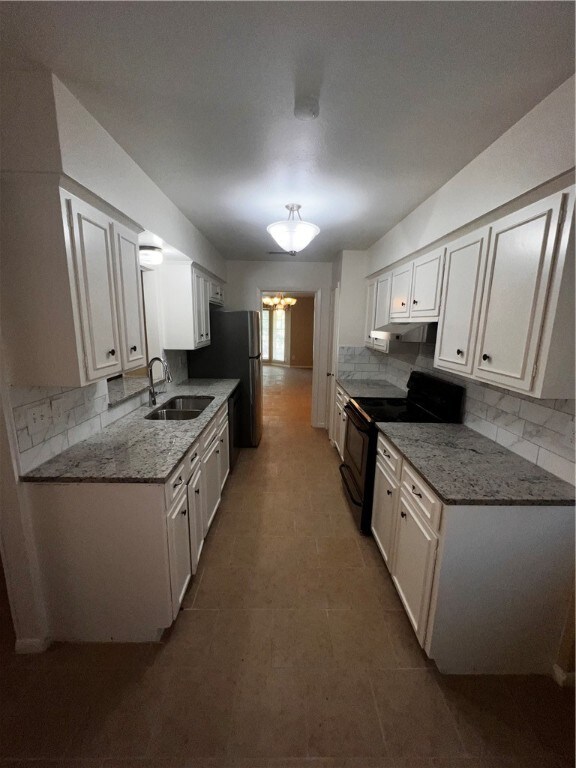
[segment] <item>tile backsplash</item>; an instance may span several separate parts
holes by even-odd
[[[424,371],[464,386],[466,390],[464,423],[468,426],[568,482],[575,483],[574,422],[575,400],[541,400],[486,384],[482,384],[433,368],[434,344],[403,344],[389,354],[363,347],[339,347],[338,374],[340,378],[369,379],[385,379],[405,390],[409,375],[412,370]]]
[[[142,392],[115,406],[109,407],[107,380],[103,380],[80,388],[9,387],[9,398],[18,446],[20,473],[24,474],[73,445],[97,433],[120,418],[148,402],[148,391]],[[175,385],[187,378],[187,365],[186,352],[166,351],[167,356]]]

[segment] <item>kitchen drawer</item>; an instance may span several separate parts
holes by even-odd
[[[434,531],[438,531],[440,524],[442,507],[442,503],[420,476],[405,462],[402,470],[401,493],[415,509],[419,512]]]
[[[201,440],[201,447],[202,453],[206,451],[215,439],[222,425],[227,418],[227,403],[225,403],[218,411],[214,418],[209,423],[202,435]]]
[[[380,457],[383,465],[394,478],[400,479],[400,477],[402,462],[401,456],[384,437],[382,434],[379,434],[377,444],[377,453]]]
[[[216,420],[218,425],[218,431],[220,431],[221,427],[227,422],[228,418],[228,408],[226,402],[219,410],[216,416]]]
[[[188,461],[186,456],[181,462],[165,484],[165,491],[166,507],[168,511],[179,494],[186,485],[191,475],[190,461]]]
[[[200,446],[198,441],[190,448],[185,457],[184,461],[188,475],[188,478],[192,476],[200,464]]]

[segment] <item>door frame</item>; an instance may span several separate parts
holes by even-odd
[[[263,286],[257,287],[257,298],[259,310],[261,312],[263,293],[280,292],[287,294],[293,293],[310,295],[314,297],[313,356],[312,381],[312,393],[311,426],[319,428],[326,428],[325,413],[321,412],[320,404],[321,400],[321,390],[323,382],[322,376],[324,372],[320,370],[321,356],[321,345],[322,289],[310,289],[275,284],[273,287]]]

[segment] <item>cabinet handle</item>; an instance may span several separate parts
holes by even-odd
[[[391,496],[392,495],[392,491],[388,489],[386,491],[387,495]]]
[[[419,302],[418,301],[414,299],[413,301],[413,305],[415,305]]]
[[[422,494],[418,492],[417,493],[416,486],[414,485],[412,485],[412,493],[416,496],[420,498],[422,498]]]
[[[387,458],[391,458],[391,455],[384,450],[382,450],[383,455]]]
[[[136,352],[137,351],[137,347],[138,346],[134,345],[130,347],[130,351],[132,352]]]
[[[406,518],[406,516],[407,516],[405,512],[402,511],[400,512],[401,518]]]
[[[199,495],[200,493],[200,489],[195,489],[195,493]]]
[[[458,350],[457,348],[456,353],[458,356],[462,356],[463,354],[463,350],[459,349]]]
[[[112,349],[107,352],[107,354],[110,356],[115,356],[116,352],[115,349]]]
[[[180,475],[178,479],[173,485],[174,489],[175,488],[183,484],[183,480],[181,476]]]
[[[491,357],[487,354],[483,354],[482,356],[482,360],[485,361],[490,361],[491,359]]]

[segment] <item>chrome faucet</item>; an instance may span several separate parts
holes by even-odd
[[[157,394],[162,394],[155,390],[153,378],[153,367],[155,362],[160,362],[163,367],[164,383],[172,383],[172,377],[167,360],[163,359],[160,357],[153,357],[148,363],[149,395],[149,407],[157,404]]]

